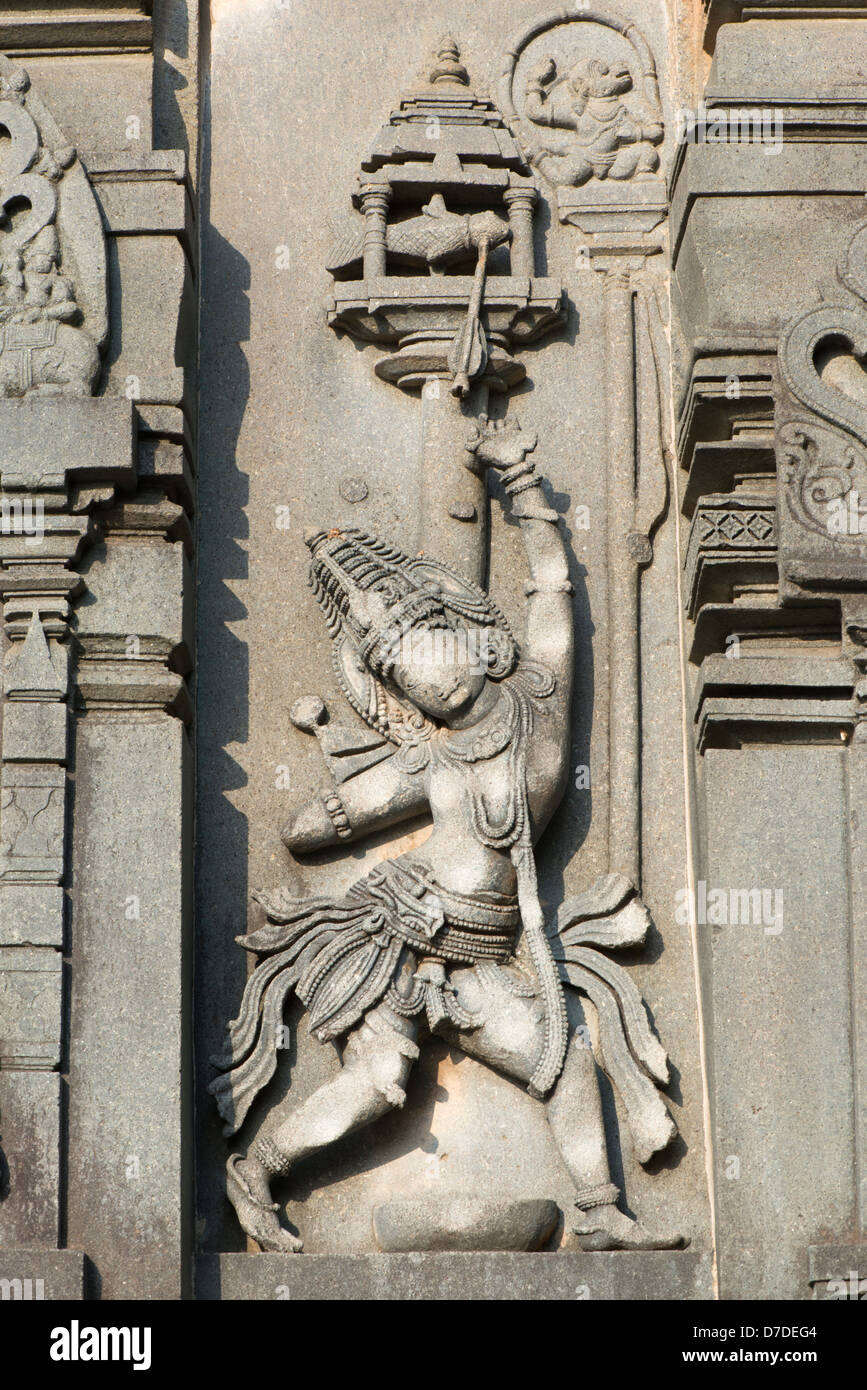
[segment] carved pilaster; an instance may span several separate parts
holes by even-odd
[[[792,1171],[763,1169],[760,1182],[747,1189],[722,1168],[716,1192],[722,1297],[778,1297],[787,1289],[818,1287],[838,1258],[854,1269],[859,1261],[836,1246],[806,1248],[811,1233],[855,1241],[865,1219],[864,1040],[857,1000],[864,987],[863,871],[858,806],[862,797],[859,623],[867,574],[858,500],[865,477],[865,423],[858,382],[867,322],[860,302],[864,170],[844,152],[864,123],[863,85],[847,57],[862,39],[863,11],[819,6],[718,4],[712,1],[706,47],[714,55],[705,86],[678,115],[680,143],[672,187],[673,341],[683,487],[685,598],[695,734],[696,841],[701,877],[709,884],[741,881],[778,887],[785,905],[775,945],[763,950],[732,925],[698,936],[715,1017],[741,1015],[744,1023],[711,1037],[713,1114],[717,1149],[757,1168],[756,1130],[742,1100],[747,1092],[761,1108],[769,1053],[798,1055],[787,1021],[809,1008],[816,1035],[824,1038],[821,1078],[811,1056],[773,1080],[774,1125],[761,1140],[793,1153],[800,1134],[826,1133],[821,1159],[806,1143]],[[801,1226],[780,1218],[797,1186]],[[761,254],[773,234],[776,270],[770,276]],[[751,1020],[765,1012],[764,1026],[754,1040]],[[769,988],[775,993],[775,1017],[765,1014]],[[776,53],[771,81],[762,54]]]
[[[195,355],[195,242],[189,179],[181,152],[147,150],[147,128],[135,127],[140,145],[125,153],[88,153],[89,176],[22,71],[0,56],[0,122],[10,133],[0,165],[0,205],[14,213],[0,224],[0,590],[5,628],[0,831],[0,1049],[3,1157],[10,1173],[10,1195],[0,1206],[0,1243],[8,1250],[53,1247],[63,1235],[89,1252],[107,1288],[117,1232],[92,1225],[94,1204],[108,1213],[112,1204],[95,1196],[91,1140],[111,1092],[113,1121],[122,1129],[146,1092],[164,1088],[166,1125],[182,1129],[183,1097],[175,1095],[182,1043],[178,1031],[161,1025],[162,1050],[142,1049],[125,1060],[129,1097],[114,1084],[117,1049],[102,992],[108,974],[116,991],[118,923],[102,886],[113,871],[119,884],[116,911],[124,922],[124,889],[133,877],[145,902],[140,848],[120,808],[141,825],[140,807],[130,808],[125,789],[149,762],[155,774],[149,844],[162,844],[155,870],[166,890],[160,913],[150,904],[160,934],[144,972],[162,971],[166,999],[186,972],[189,777],[186,730],[192,640],[188,624],[194,394],[186,389]],[[176,1231],[175,1259],[162,1239],[158,1272],[141,1270],[142,1287],[165,1278],[174,1291],[183,1283],[182,1232],[170,1199],[152,1184],[132,1191],[124,1229]],[[123,7],[137,21],[122,33],[106,6],[80,17],[77,41],[65,16],[32,32],[47,51],[59,33],[91,53],[110,32],[128,52],[137,37],[150,44],[149,6]],[[101,1168],[112,1191],[123,1166]],[[60,1072],[68,1075],[67,1106],[61,1111]],[[145,727],[139,735],[120,725],[118,714]],[[89,150],[101,146],[97,131],[87,128]],[[126,958],[120,974],[130,982],[135,962]],[[132,1080],[138,1064],[152,1071]]]
[[[604,383],[607,417],[607,466],[609,705],[609,851],[611,868],[640,881],[640,707],[634,696],[640,684],[640,572],[652,559],[651,536],[666,506],[668,446],[664,404],[668,378],[664,323],[660,310],[661,285],[646,268],[663,247],[667,201],[659,154],[664,134],[655,65],[649,46],[637,27],[594,8],[579,7],[575,14],[562,10],[528,24],[509,44],[499,88],[500,101],[536,170],[554,188],[559,219],[578,230],[577,264],[600,273],[604,330]],[[614,149],[606,138],[606,125],[616,104],[633,137]],[[570,103],[580,96],[584,117],[579,126]],[[608,66],[594,65],[598,52],[605,50]],[[610,61],[613,42],[620,62]]]
[[[0,121],[9,135],[0,170],[0,210],[28,209],[25,216],[6,216],[0,229],[0,397],[0,588],[6,641],[3,668],[2,762],[0,766],[0,1061],[4,1139],[27,1148],[31,1171],[24,1180],[20,1158],[11,1176],[17,1200],[4,1204],[2,1243],[8,1247],[56,1246],[60,1230],[61,1111],[59,1069],[63,1064],[63,950],[67,945],[65,889],[68,863],[71,643],[72,604],[85,590],[75,566],[97,533],[90,515],[99,463],[109,451],[108,486],[132,477],[130,408],[126,404],[126,450],[111,454],[118,437],[110,419],[103,439],[86,428],[101,418],[89,396],[97,383],[107,331],[106,257],[99,215],[85,172],[22,70],[0,55]]]
[[[840,727],[848,746],[846,770],[851,919],[857,1196],[860,1226],[867,1231],[867,1122],[863,1113],[867,1087],[867,1028],[857,1004],[867,981],[867,911],[863,892],[867,875],[860,807],[867,787],[867,656],[867,412],[853,383],[867,356],[867,224],[851,235],[837,265],[837,291],[790,322],[781,336],[778,358],[777,441],[780,547],[780,595],[782,602],[839,604],[841,616],[841,658],[851,664],[851,707]]]
[[[132,479],[130,406],[107,418],[87,398],[96,382],[107,329],[106,260],[98,212],[84,171],[22,70],[0,55],[0,119],[11,136],[3,163],[0,202],[5,209],[23,198],[29,206],[28,216],[8,221],[0,234],[3,268],[0,280],[0,424],[3,440],[0,542],[0,594],[8,643],[3,668],[2,809],[0,813],[0,940],[59,948],[64,940],[63,897],[66,815],[71,602],[84,591],[75,567],[96,533],[88,510],[101,460],[111,484]],[[58,1066],[60,1058],[60,1018],[57,1014],[55,1039],[41,1064],[22,1058],[22,1065]],[[9,945],[3,962],[13,984],[17,946]],[[59,992],[60,958],[53,973]],[[88,427],[96,425],[103,437],[95,439]],[[6,1067],[16,1065],[7,1048]]]

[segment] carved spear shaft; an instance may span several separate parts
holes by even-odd
[[[484,368],[487,349],[483,331],[480,324],[480,313],[485,282],[489,239],[482,235],[478,247],[478,258],[469,303],[466,323],[453,344],[453,350],[458,349],[454,357],[449,353],[449,365],[455,369],[455,377],[451,390],[451,394],[462,399],[468,395],[470,388],[470,368],[474,377]]]
[[[606,389],[608,393],[608,521],[609,733],[609,861],[612,872],[623,872],[639,888],[641,868],[641,680],[640,613],[641,571],[653,559],[651,536],[665,510],[668,488],[665,433],[661,403],[661,357],[654,326],[659,323],[658,300],[643,279],[622,266],[609,270],[604,281]]]
[[[608,608],[609,698],[609,863],[611,871],[623,873],[638,887],[640,874],[640,699],[638,611],[639,599],[639,567],[630,549],[635,513],[636,468],[636,427],[633,292],[628,269],[608,271],[604,283],[606,389],[608,393]]]
[[[433,377],[424,384],[421,402],[421,432],[419,549],[445,563],[476,584],[484,586],[487,578],[488,512],[484,472],[472,471],[468,465],[474,460],[465,447],[474,423],[488,411],[488,385],[473,383],[469,394],[463,399],[454,398],[441,378]]]

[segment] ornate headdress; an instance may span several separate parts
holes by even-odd
[[[500,680],[514,669],[518,648],[504,615],[483,590],[436,561],[420,556],[413,558],[373,536],[354,529],[328,531],[320,531],[305,538],[312,553],[310,583],[324,613],[334,648],[336,672],[351,704],[364,719],[395,742],[401,742],[398,728],[406,719],[406,707],[382,684],[397,656],[400,640],[417,624],[448,629],[461,619],[466,625],[487,631],[487,674]]]

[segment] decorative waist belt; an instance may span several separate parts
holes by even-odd
[[[7,324],[0,331],[0,350],[15,350],[36,349],[54,345],[56,340],[57,324],[55,320],[47,319],[31,323]]]
[[[424,865],[392,863],[374,870],[357,888],[359,895],[373,895],[392,910],[384,912],[381,924],[390,934],[426,956],[470,964],[479,959],[505,960],[513,952],[515,934],[521,918],[515,895],[484,891],[469,895],[443,888]]]
[[[388,927],[389,934],[397,938],[427,958],[439,959],[445,962],[473,964],[481,958],[504,962],[514,951],[515,933],[502,933],[478,925],[458,927],[446,922],[431,938],[413,930],[413,925],[403,920],[389,922]]]
[[[429,891],[438,901],[448,922],[457,926],[509,929],[517,928],[520,920],[517,896],[490,892],[481,892],[471,895],[461,894],[445,888],[429,877]]]

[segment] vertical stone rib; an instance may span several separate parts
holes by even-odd
[[[630,548],[635,502],[636,432],[633,292],[628,271],[611,270],[604,280],[605,363],[608,400],[608,477],[607,481],[608,549],[609,748],[609,863],[611,871],[622,872],[638,886],[640,874],[640,794],[639,779],[640,731],[638,601],[639,570]]]

